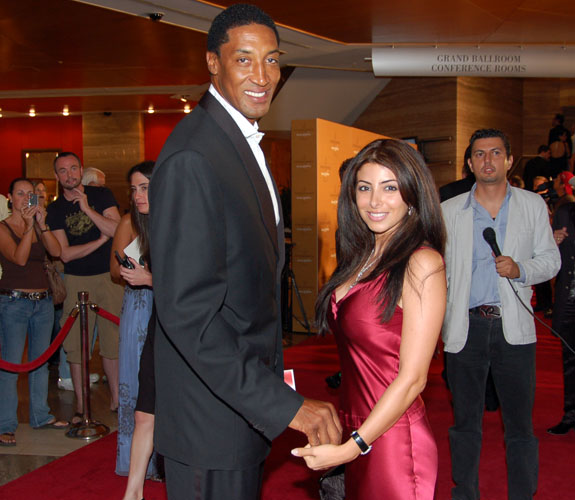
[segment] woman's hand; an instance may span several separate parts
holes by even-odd
[[[45,229],[46,208],[39,206],[37,206],[37,210],[35,215],[35,219],[39,226],[41,230]]]
[[[130,257],[128,257],[130,261],[134,266],[134,269],[129,269],[122,266],[120,268],[120,272],[121,276],[126,282],[132,286],[152,286],[152,275],[149,271],[146,264],[143,268],[140,264]]]
[[[34,223],[35,217],[38,211],[38,206],[34,206],[28,207],[27,206],[21,209],[21,216],[25,223],[25,229],[24,233],[26,233],[33,227]]]
[[[299,457],[303,457],[308,467],[313,470],[319,470],[328,469],[344,463],[351,462],[361,454],[359,448],[352,438],[342,445],[326,445],[312,446],[309,444],[302,448],[296,448],[291,451],[292,455]]]

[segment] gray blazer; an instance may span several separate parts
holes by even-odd
[[[540,195],[517,188],[510,187],[512,193],[509,202],[509,208],[505,239],[502,248],[502,254],[510,257],[522,265],[526,278],[524,283],[512,282],[522,300],[531,311],[531,286],[548,280],[557,274],[561,263],[559,251],[553,237],[546,206]],[[473,232],[473,209],[467,201],[471,193],[465,193],[441,203],[447,231],[447,241],[445,257],[448,288],[447,305],[442,334],[445,351],[455,353],[461,351],[466,343],[469,324],[468,314],[472,272]],[[520,303],[506,279],[499,277],[498,288],[502,304],[502,319],[504,335],[509,344],[528,344],[536,341],[534,321],[528,312]]]

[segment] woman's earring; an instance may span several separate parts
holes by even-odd
[[[413,206],[409,206],[408,208],[408,212],[407,210],[409,216],[411,216],[413,212]]]

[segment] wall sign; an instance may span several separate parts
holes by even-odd
[[[571,78],[575,77],[575,47],[547,46],[520,46],[448,47],[378,47],[372,49],[372,63],[375,76],[442,76],[517,77],[538,77],[557,78],[564,77]]]

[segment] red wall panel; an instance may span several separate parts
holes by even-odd
[[[186,115],[173,113],[174,114],[146,114],[144,117],[144,137],[145,159],[155,161],[157,158],[168,136],[176,125]]]
[[[73,151],[82,159],[82,117],[70,117],[4,118],[0,118],[0,193],[6,194],[11,180],[16,177],[21,176],[23,172],[22,157],[22,150],[31,150],[52,149],[64,151]]]

